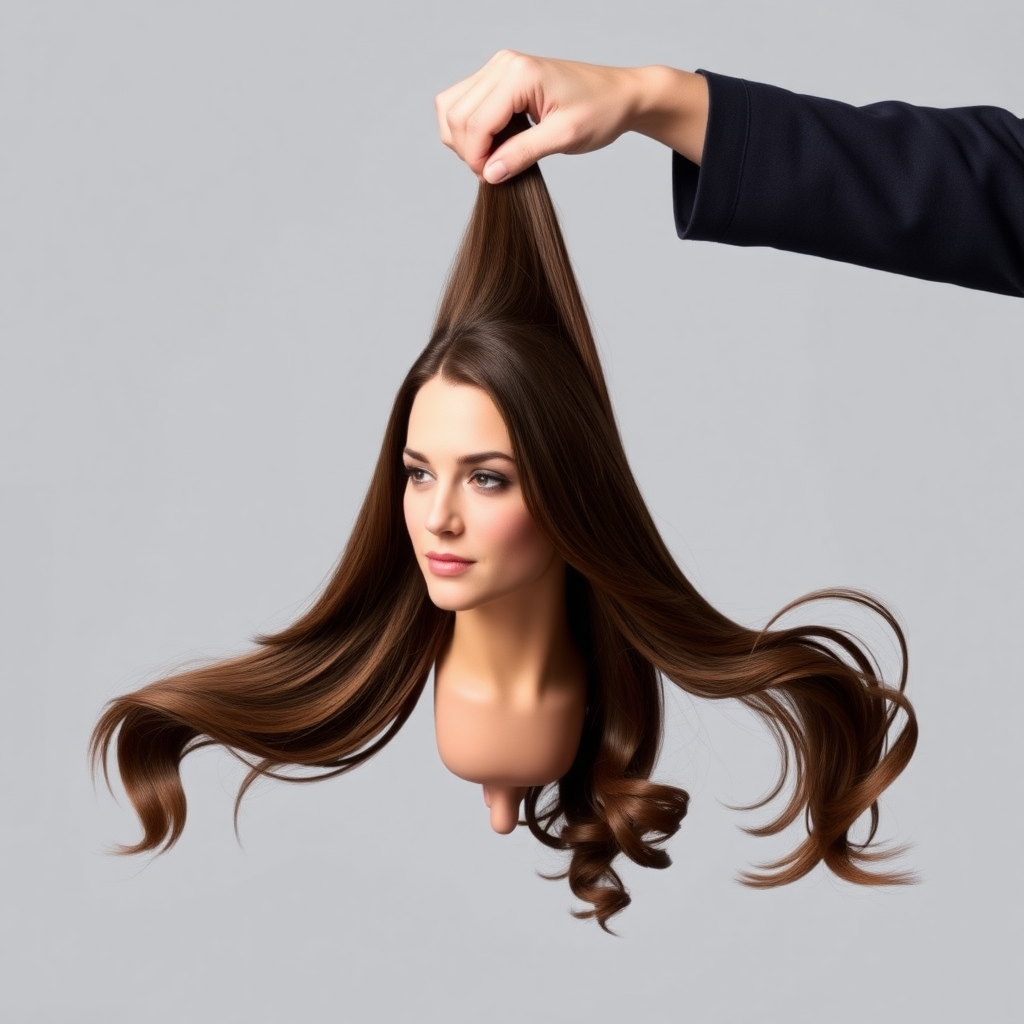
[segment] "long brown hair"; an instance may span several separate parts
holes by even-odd
[[[524,822],[542,843],[570,853],[566,876],[575,895],[592,906],[575,916],[596,918],[602,927],[631,901],[612,863],[620,852],[642,866],[664,868],[671,862],[662,844],[678,830],[689,800],[684,790],[651,781],[664,727],[661,675],[699,698],[735,698],[762,716],[781,748],[781,774],[765,805],[792,780],[792,793],[779,815],[753,834],[774,835],[803,815],[807,834],[789,855],[742,876],[747,885],[772,886],[797,880],[820,862],[845,880],[868,885],[910,881],[908,874],[868,869],[893,852],[875,849],[879,795],[907,765],[918,737],[915,716],[906,695],[906,644],[896,620],[881,604],[863,593],[839,589],[807,595],[778,614],[821,596],[861,603],[880,615],[893,631],[903,652],[899,681],[887,686],[862,645],[843,631],[810,625],[754,631],[731,621],[701,597],[680,570],[659,535],[626,461],[586,313],[543,179],[536,167],[499,186],[482,185],[440,304],[432,337],[399,388],[370,485],[346,549],[325,589],[297,622],[275,634],[259,636],[249,653],[157,681],[109,703],[92,734],[90,758],[105,771],[115,735],[118,771],[143,827],[142,838],[121,853],[168,849],[183,831],[186,809],[179,768],[185,754],[209,743],[221,744],[250,764],[234,808],[257,777],[309,781],[348,772],[383,748],[407,720],[453,627],[454,615],[431,604],[404,525],[402,452],[410,409],[419,387],[435,376],[486,389],[507,423],[528,509],[567,563],[570,624],[588,665],[588,707],[583,737],[572,769],[554,785],[527,791]],[[854,844],[850,830],[865,813],[869,822],[867,840]],[[319,768],[320,774],[296,777],[280,773],[287,766]]]

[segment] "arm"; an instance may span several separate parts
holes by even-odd
[[[673,149],[673,185],[676,227],[681,238],[775,247],[918,277],[1013,295],[1024,295],[1024,123],[1010,112],[989,106],[941,110],[888,101],[860,108],[706,72],[694,74],[666,67],[612,68],[499,51],[481,70],[435,97],[441,139],[483,179],[496,184],[550,153],[583,153],[608,145],[627,130],[645,134]],[[495,138],[515,112],[528,112],[535,126],[495,146]]]
[[[1024,295],[1024,121],[996,107],[970,107],[942,110],[889,101],[858,108],[836,101],[798,95],[779,88],[706,73],[711,100],[701,168],[676,153],[673,158],[673,186],[676,226],[681,238],[705,239],[740,245],[766,245],[922,278],[1012,295]]]

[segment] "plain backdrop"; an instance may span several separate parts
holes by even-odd
[[[907,631],[921,741],[912,765],[882,799],[882,838],[913,845],[899,863],[922,875],[916,888],[877,891],[841,884],[822,871],[770,893],[741,888],[736,871],[788,850],[800,833],[763,841],[740,830],[765,818],[726,807],[758,798],[775,776],[776,752],[764,729],[737,708],[696,703],[673,688],[660,777],[689,789],[693,801],[663,873],[620,865],[635,902],[617,921],[618,939],[572,917],[568,884],[539,879],[563,863],[525,833],[492,834],[479,791],[447,774],[435,754],[429,700],[379,758],[345,778],[311,786],[259,784],[243,804],[240,849],[230,819],[241,767],[222,750],[205,750],[185,762],[190,820],[178,846],[158,860],[111,858],[106,847],[138,836],[129,807],[89,781],[86,739],[105,701],[187,661],[244,650],[253,634],[283,626],[308,604],[337,559],[366,486],[395,388],[426,339],[442,284],[474,197],[477,181],[437,139],[432,97],[504,47],[595,62],[699,67],[860,104],[890,98],[937,106],[995,104],[1022,113],[1024,7],[1012,1],[664,2],[375,3],[303,2],[54,3],[0,3],[0,572],[4,727],[0,753],[0,1019],[11,1022],[601,1022],[992,1022],[1024,1019],[1019,983],[1024,574],[1024,306],[1017,300],[780,253],[678,241],[672,224],[669,151],[634,135],[591,157],[554,157],[543,164],[595,326],[629,458],[660,528],[691,580],[724,612],[757,627],[786,602],[819,586],[861,586],[889,603]],[[859,631],[894,671],[894,642],[867,616],[821,607],[815,617]]]

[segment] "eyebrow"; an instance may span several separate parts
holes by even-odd
[[[462,466],[475,465],[493,459],[503,459],[514,464],[514,459],[506,453],[495,450],[464,455],[457,458],[457,465]],[[410,448],[404,448],[404,454],[415,460],[429,464],[429,460],[425,455]]]

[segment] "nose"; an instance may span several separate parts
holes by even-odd
[[[444,534],[455,535],[461,534],[463,526],[457,500],[450,487],[438,486],[434,491],[434,498],[426,522],[426,529],[437,537]]]

